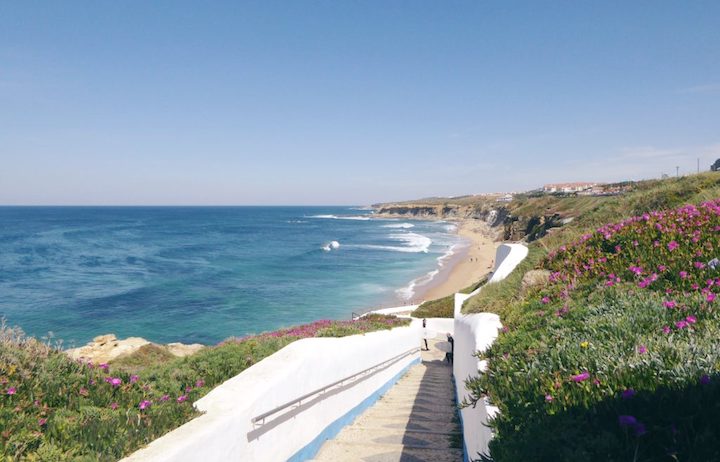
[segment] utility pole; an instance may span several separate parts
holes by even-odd
[[[676,178],[679,177],[679,166],[676,166]]]

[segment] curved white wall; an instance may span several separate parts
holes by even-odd
[[[380,363],[419,346],[420,322],[414,321],[411,326],[340,338],[313,338],[296,341],[217,387],[195,404],[204,414],[160,438],[128,457],[125,461],[284,461],[289,459],[302,460],[313,455],[318,437],[331,437],[335,427],[352,418],[359,408],[367,405],[404,370],[419,359],[418,351],[367,378],[337,392],[328,392],[311,405],[277,419],[269,417],[265,426],[254,426],[250,419],[279,405]]]
[[[481,363],[474,355],[479,351],[483,351],[490,347],[498,335],[498,331],[502,326],[498,315],[491,313],[484,313],[465,315],[461,313],[462,305],[466,300],[480,291],[482,287],[471,294],[455,294],[454,341],[454,361],[453,370],[458,401],[461,402],[470,395],[465,386],[465,380],[478,374],[483,368]],[[488,454],[488,445],[493,435],[487,423],[497,410],[481,400],[474,408],[470,407],[461,409],[466,460],[478,458],[478,454]],[[488,283],[498,282],[508,276],[517,265],[527,256],[528,250],[523,244],[503,244],[497,248],[495,271]]]

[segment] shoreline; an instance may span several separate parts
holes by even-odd
[[[426,285],[418,287],[414,298],[423,301],[433,300],[451,295],[479,281],[493,269],[496,248],[498,244],[488,236],[487,225],[482,221],[470,219],[451,222],[457,226],[457,234],[466,240],[469,245],[461,247],[440,269],[440,273]]]

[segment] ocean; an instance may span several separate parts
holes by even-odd
[[[350,319],[351,313],[376,307],[401,305],[415,300],[419,287],[428,283],[463,241],[454,232],[454,225],[442,222],[374,219],[368,210],[346,207],[0,207],[0,314],[9,326],[19,326],[29,335],[62,339],[64,347],[81,346],[99,334],[114,333],[120,338],[137,335],[159,343],[175,342],[213,344],[231,336],[242,336],[321,319]]]

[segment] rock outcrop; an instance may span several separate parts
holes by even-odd
[[[117,339],[114,334],[106,334],[96,337],[85,346],[66,350],[66,354],[73,359],[82,359],[91,361],[95,363],[106,363],[120,357],[132,354],[143,346],[153,344],[147,340],[139,337],[132,337],[121,340]],[[166,346],[158,345],[163,348],[175,356],[181,357],[193,354],[205,346],[198,344],[187,345],[179,343],[171,343]]]

